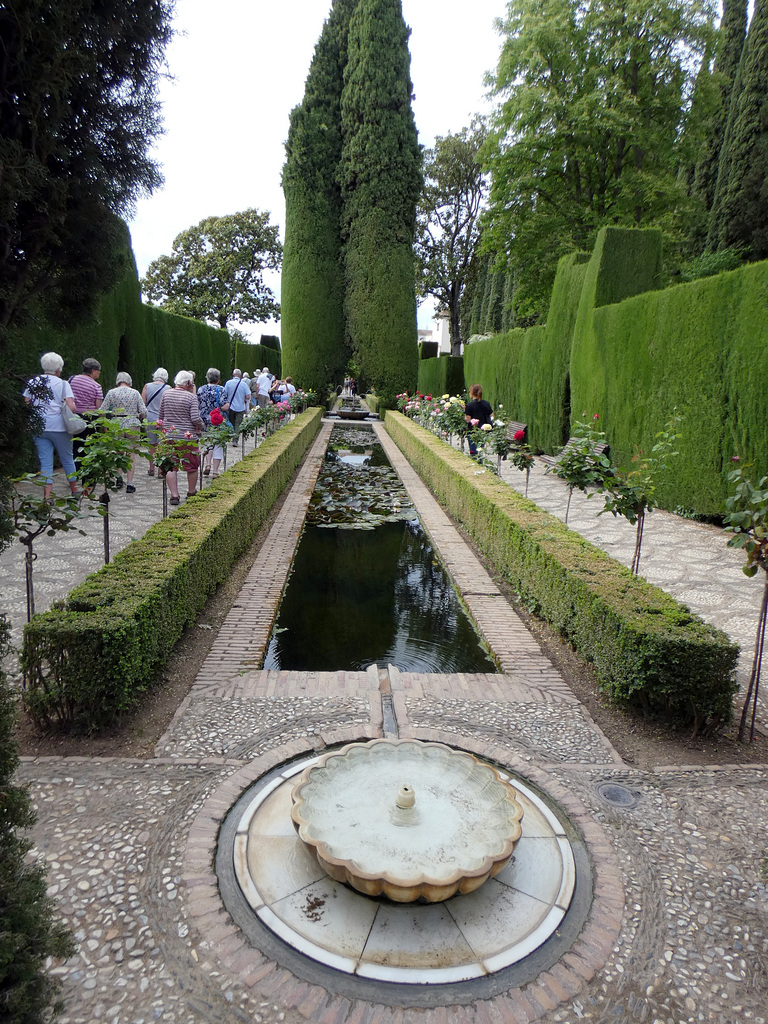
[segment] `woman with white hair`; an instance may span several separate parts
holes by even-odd
[[[141,395],[132,385],[132,377],[126,372],[119,372],[116,377],[116,387],[109,390],[105,396],[101,406],[101,411],[111,412],[114,418],[118,418],[127,432],[138,432],[142,421],[147,417],[147,409]],[[131,465],[126,476],[127,480],[126,493],[134,493],[136,489],[133,483],[135,468],[135,453],[131,460]],[[122,474],[116,486],[122,487]]]
[[[168,371],[162,367],[158,367],[154,372],[151,380],[144,385],[141,395],[147,409],[147,421],[144,429],[149,451],[149,463],[148,475],[155,476],[155,468],[153,460],[154,451],[160,439],[158,433],[153,429],[153,425],[159,417],[160,402],[163,394],[169,387],[168,380]]]
[[[77,410],[72,390],[68,382],[60,378],[64,363],[63,358],[53,351],[42,355],[40,362],[43,373],[32,379],[23,393],[26,402],[34,407],[42,421],[43,432],[34,438],[44,484],[44,496],[46,500],[52,496],[53,472],[53,455],[56,450],[73,494],[77,494],[76,471],[72,449],[72,436],[67,432],[62,415],[61,408],[64,401],[73,413]]]
[[[173,441],[177,455],[178,465],[187,472],[188,487],[187,498],[196,493],[200,460],[198,440],[204,426],[201,416],[194,384],[194,375],[189,371],[182,370],[177,373],[174,382],[174,388],[164,391],[160,405],[158,424],[169,439]],[[167,485],[171,493],[170,504],[178,505],[180,500],[177,475],[178,469],[166,472]]]

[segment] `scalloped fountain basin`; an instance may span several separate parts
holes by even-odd
[[[491,767],[470,755],[439,744],[385,739],[351,745],[326,755],[304,772],[292,791],[292,819],[299,835],[331,877],[369,896],[383,895],[399,903],[417,901],[440,902],[458,893],[470,893],[505,868],[521,835],[522,808],[514,788]]]

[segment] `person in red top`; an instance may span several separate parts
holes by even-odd
[[[73,457],[79,470],[85,439],[93,433],[94,428],[91,422],[93,415],[100,407],[104,398],[102,388],[98,381],[101,371],[101,364],[94,358],[89,357],[83,360],[81,373],[70,378],[69,382],[74,397],[77,413],[84,417],[89,423],[84,432],[73,437]]]

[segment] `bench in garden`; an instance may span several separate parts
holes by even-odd
[[[539,456],[540,460],[548,466],[554,466],[571,450],[578,444],[580,439],[572,436],[560,452],[554,455],[543,455]],[[596,456],[606,454],[609,448],[608,443],[601,442],[593,445],[593,451]]]

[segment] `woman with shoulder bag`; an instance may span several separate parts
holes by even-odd
[[[25,401],[33,406],[40,416],[43,428],[42,433],[34,438],[44,484],[44,499],[50,499],[52,495],[53,473],[53,455],[56,450],[69,483],[71,493],[77,495],[76,471],[72,449],[72,438],[65,426],[62,414],[63,403],[73,413],[77,412],[71,385],[60,377],[64,364],[63,358],[55,352],[49,352],[41,356],[40,362],[43,373],[32,379],[23,393]]]

